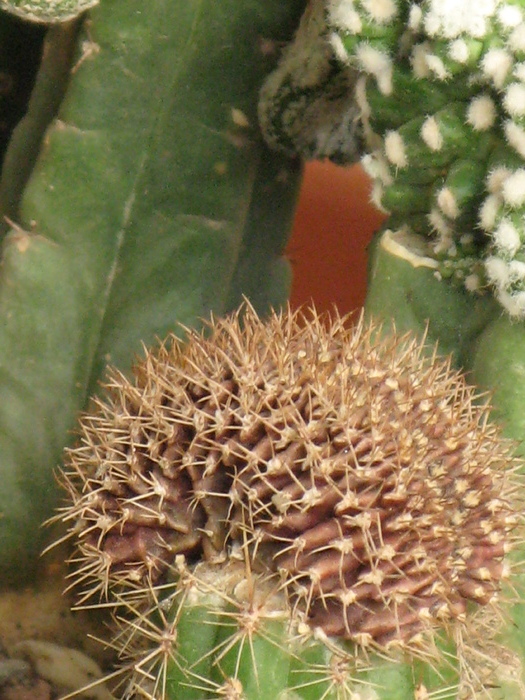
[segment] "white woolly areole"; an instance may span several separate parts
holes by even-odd
[[[452,231],[451,227],[441,214],[438,209],[432,208],[428,216],[429,223],[432,229],[440,235],[442,242],[446,242],[447,248],[452,241]]]
[[[482,70],[485,77],[491,80],[496,88],[502,88],[508,73],[512,65],[512,57],[505,49],[490,49],[485,55],[482,60]]]
[[[480,279],[478,275],[474,273],[472,273],[465,278],[464,283],[465,287],[468,291],[473,292],[477,291],[480,287]]]
[[[503,260],[495,256],[490,256],[485,261],[485,268],[489,281],[499,289],[503,289],[508,286],[509,278],[509,272],[507,263]]]
[[[494,194],[500,194],[502,189],[503,184],[508,177],[512,171],[505,167],[500,166],[491,170],[487,176],[486,180],[486,184],[488,191]]]
[[[428,54],[425,59],[427,65],[429,69],[438,79],[443,80],[447,79],[449,77],[449,73],[446,69],[442,59],[434,54]]]
[[[439,128],[439,126],[434,116],[429,116],[424,122],[421,129],[421,137],[427,146],[433,151],[439,151],[443,146],[443,138]]]
[[[408,25],[409,29],[415,32],[419,29],[422,21],[422,10],[420,6],[413,4],[410,8],[409,12],[408,21]]]
[[[502,186],[502,193],[504,201],[511,207],[517,207],[522,206],[525,202],[525,168],[520,168],[508,176]]]
[[[513,117],[520,117],[525,115],[525,85],[516,82],[509,85],[506,90],[503,100],[503,105],[507,112]]]
[[[446,216],[452,219],[456,219],[460,214],[460,210],[456,198],[451,189],[447,187],[443,187],[439,192],[437,196],[437,202],[439,207]]]
[[[499,251],[510,256],[514,256],[521,244],[519,233],[511,221],[507,219],[503,219],[495,230],[493,235],[495,244]]]
[[[361,164],[366,174],[375,181],[379,181],[383,184],[388,185],[392,184],[392,177],[390,173],[388,164],[380,154],[376,153],[364,155],[361,160]]]
[[[461,34],[466,34],[481,39],[487,32],[487,22],[494,14],[498,4],[498,0],[429,0],[429,9],[424,20],[425,28],[429,35],[452,39],[457,37]]]
[[[352,2],[339,2],[332,2],[328,11],[328,20],[329,24],[352,34],[358,34],[362,29],[362,22],[358,12],[355,10]]]
[[[412,50],[411,57],[411,65],[415,76],[420,79],[428,77],[430,72],[426,59],[430,50],[430,45],[426,42],[415,45]]]
[[[488,95],[481,95],[471,100],[467,112],[467,121],[476,131],[484,131],[490,129],[495,123],[497,114],[494,102]]]
[[[404,168],[408,165],[408,161],[405,149],[405,145],[401,136],[398,131],[391,130],[387,132],[384,140],[385,152],[387,159],[394,165],[400,168]]]
[[[363,0],[362,4],[366,11],[374,21],[380,24],[384,24],[388,22],[397,15],[397,7],[394,0]]]
[[[525,24],[522,23],[515,28],[511,33],[507,40],[509,46],[513,52],[521,52],[525,50]]]
[[[521,292],[510,293],[503,291],[499,291],[497,298],[510,316],[517,318],[523,318],[525,315],[525,292],[521,291]]]
[[[357,58],[365,71],[373,75],[376,79],[380,92],[385,95],[392,94],[392,69],[393,71],[392,61],[389,55],[365,43],[360,43],[357,48],[356,53]]]
[[[512,121],[510,120],[505,123],[504,128],[505,135],[510,145],[525,159],[525,134],[524,130]]]
[[[498,9],[497,14],[498,20],[503,27],[509,29],[517,26],[524,19],[521,10],[516,5],[504,4]]]
[[[502,201],[500,197],[494,194],[488,196],[484,201],[480,209],[480,219],[479,221],[480,225],[484,230],[489,231],[493,230],[502,205]]]
[[[515,77],[520,81],[525,83],[525,63],[521,62],[520,62],[516,64],[515,65],[512,73],[514,77]]]
[[[463,64],[468,60],[469,56],[469,52],[468,47],[466,43],[463,39],[456,39],[450,43],[448,50],[449,57],[453,60],[459,63]]]
[[[508,265],[510,283],[523,282],[525,279],[525,263],[521,261],[516,260],[512,260]]]

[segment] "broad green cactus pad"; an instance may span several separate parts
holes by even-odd
[[[472,390],[446,362],[428,357],[419,341],[400,336],[379,341],[377,330],[360,321],[352,328],[346,319],[319,318],[314,312],[274,314],[263,323],[250,307],[219,322],[211,320],[206,333],[190,332],[184,345],[173,336],[135,367],[135,382],[113,371],[104,398],[82,419],[80,445],[68,452],[63,480],[70,498],[59,517],[70,525],[69,537],[75,541],[73,584],[80,602],[115,606],[120,628],[115,642],[126,658],[138,637],[149,637],[148,629],[167,624],[171,632],[153,634],[156,652],[139,640],[133,685],[141,675],[150,698],[262,698],[256,680],[267,675],[268,640],[287,657],[272,697],[354,698],[363,686],[370,698],[415,698],[422,660],[453,678],[454,692],[486,690],[477,655],[484,644],[493,644],[491,676],[515,693],[521,688],[521,665],[511,648],[505,648],[504,621],[496,624],[511,567],[507,555],[519,539],[520,508],[515,495],[518,464]],[[322,694],[303,695],[310,686],[304,679],[335,653],[347,671],[342,686]],[[241,612],[261,594],[268,602],[262,621],[248,636],[239,630]],[[377,669],[391,668],[413,680],[397,697]],[[209,612],[201,631],[188,624],[188,640],[178,625],[192,616],[192,603]],[[163,669],[143,671],[151,659],[159,660],[158,639],[162,640]],[[241,564],[243,573],[233,586],[220,581]],[[444,691],[443,677],[436,671],[432,686]],[[237,689],[238,695],[224,695],[224,682]]]

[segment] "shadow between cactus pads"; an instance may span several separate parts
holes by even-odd
[[[505,586],[512,567],[508,555],[520,538],[519,462],[488,417],[487,408],[460,374],[410,336],[381,338],[376,327],[344,318],[319,317],[314,311],[275,313],[263,322],[248,305],[233,317],[211,321],[203,335],[189,329],[185,345],[173,336],[136,366],[133,383],[113,370],[105,395],[81,421],[80,445],[68,452],[62,479],[70,500],[57,517],[70,524],[68,536],[76,542],[72,580],[80,604],[111,606],[118,624],[114,642],[130,675],[124,697],[177,698],[402,698],[493,697],[483,675],[490,666],[490,686],[522,688],[520,661],[505,644]]]

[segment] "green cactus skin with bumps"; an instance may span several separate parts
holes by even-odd
[[[433,238],[433,255],[440,263],[440,276],[460,281],[472,292],[490,285],[511,317],[525,317],[525,232],[523,221],[525,198],[525,134],[522,123],[525,106],[525,87],[522,59],[525,45],[525,22],[522,4],[496,0],[478,5],[467,0],[456,4],[431,0],[414,5],[407,2],[359,2],[332,0],[327,3],[327,22],[336,34],[335,43],[347,53],[348,61],[363,73],[356,90],[371,153],[363,162],[375,181],[374,201],[391,214],[390,228],[404,228]]]
[[[92,9],[80,31],[66,23],[50,28],[51,32],[74,34],[76,52],[67,68],[70,73],[65,96],[45,135],[25,191],[7,198],[20,204],[8,217],[15,223],[3,239],[0,285],[0,367],[0,443],[2,486],[0,493],[0,584],[33,578],[47,534],[40,526],[52,513],[59,495],[53,473],[78,417],[97,386],[109,358],[126,371],[143,345],[165,335],[179,321],[191,327],[212,310],[218,315],[238,306],[245,293],[261,311],[283,303],[288,293],[291,270],[283,255],[301,174],[300,163],[266,148],[257,126],[257,96],[261,84],[276,62],[278,46],[290,38],[304,9],[304,0],[193,1],[153,0],[109,0]],[[19,164],[8,149],[1,188],[17,175]],[[10,144],[25,152],[16,131]],[[43,89],[39,80],[53,82],[42,72],[34,90]]]

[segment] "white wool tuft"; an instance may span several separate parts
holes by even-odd
[[[480,226],[487,231],[491,231],[494,227],[502,204],[502,200],[499,196],[492,194],[485,198],[480,210]]]
[[[521,261],[515,260],[511,260],[508,266],[510,283],[523,282],[525,279],[525,263]]]
[[[424,122],[421,129],[421,137],[427,146],[433,151],[439,151],[443,146],[443,138],[439,128],[439,126],[434,116],[429,116]]]
[[[456,39],[450,43],[448,53],[451,59],[461,64],[466,63],[469,57],[469,52],[467,44],[463,39]]]
[[[428,56],[430,45],[426,42],[415,45],[412,50],[411,57],[411,65],[415,76],[420,79],[427,78],[430,72],[426,60],[427,54]]]
[[[502,193],[504,201],[511,207],[517,207],[522,206],[525,202],[525,168],[520,168],[509,175],[502,185]]]
[[[455,219],[461,214],[456,198],[450,188],[444,186],[439,192],[437,196],[437,202],[439,207],[446,216],[452,219]]]
[[[356,55],[363,69],[375,77],[381,94],[388,95],[392,93],[392,70],[393,72],[392,60],[388,54],[373,47],[366,43],[360,43],[357,48]]]
[[[429,69],[438,79],[443,80],[447,79],[450,74],[446,69],[442,59],[434,54],[428,54],[425,59],[427,65]]]
[[[520,62],[516,64],[515,65],[513,71],[513,76],[517,78],[520,81],[525,83],[525,63],[521,62]]]
[[[521,23],[523,19],[523,16],[520,8],[515,5],[508,4],[504,4],[497,10],[497,16],[498,20],[503,27],[509,29],[515,27]]]
[[[511,317],[522,318],[525,316],[525,292],[516,292],[511,294],[507,292],[500,291],[497,296],[498,299]]]
[[[491,128],[494,124],[496,120],[496,108],[493,100],[487,95],[481,95],[471,100],[467,112],[467,122],[477,131],[485,131]]]
[[[525,159],[525,134],[524,130],[512,121],[506,121],[504,128],[505,135],[510,145]]]
[[[464,281],[465,287],[468,291],[473,292],[477,291],[480,287],[480,279],[478,275],[473,273],[466,277]]]
[[[430,36],[438,36],[443,38],[454,39],[463,33],[480,39],[487,33],[488,20],[493,16],[497,8],[498,0],[429,0],[428,4],[429,8],[424,20],[426,30]]]
[[[328,11],[328,20],[331,25],[347,31],[352,34],[358,33],[361,31],[362,25],[361,19],[352,2],[332,2]]]
[[[516,82],[509,85],[506,90],[503,101],[503,105],[507,112],[513,117],[520,117],[525,115],[525,85]]]
[[[408,20],[408,25],[409,29],[415,32],[419,30],[422,20],[422,10],[420,6],[413,3],[410,8]]]
[[[398,131],[391,130],[387,132],[384,140],[385,152],[387,159],[394,165],[400,168],[405,168],[408,164],[408,160],[406,154],[405,145],[401,136]]]
[[[523,52],[525,49],[525,24],[521,23],[511,33],[508,39],[508,44],[512,51],[516,53]]]
[[[387,23],[397,15],[397,7],[394,0],[363,0],[363,7],[373,20],[381,24]]]
[[[508,286],[509,278],[509,272],[507,263],[499,257],[492,256],[485,259],[485,268],[489,281],[496,286],[500,290],[505,288]]]
[[[500,194],[502,189],[503,184],[512,171],[505,167],[500,166],[491,170],[488,175],[486,179],[486,184],[487,188],[491,193],[496,194]]]
[[[506,219],[502,219],[502,220],[494,232],[493,236],[495,245],[501,253],[510,256],[514,256],[521,244],[519,233],[510,220]]]
[[[512,57],[505,49],[492,49],[487,52],[482,61],[482,70],[486,78],[491,79],[496,89],[501,89],[505,82],[508,73],[512,65]]]

